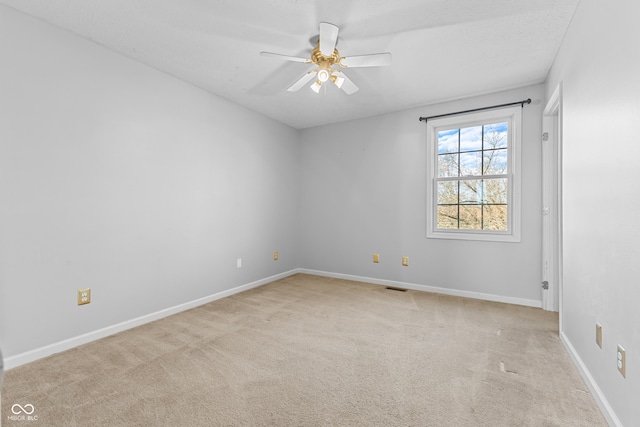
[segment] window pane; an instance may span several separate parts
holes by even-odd
[[[483,228],[486,230],[507,231],[507,220],[508,210],[507,205],[484,205]]]
[[[438,154],[458,152],[458,129],[451,130],[443,131],[438,132]]]
[[[494,150],[484,151],[484,174],[488,175],[492,175],[507,174],[507,160],[508,158],[506,149],[500,149]]]
[[[454,206],[438,206],[437,211],[437,229],[458,229],[458,205]]]
[[[452,204],[458,204],[458,181],[450,181],[448,182],[438,182],[437,205]]]
[[[483,202],[486,204],[508,204],[508,178],[500,178],[498,179],[488,179],[484,180]]]
[[[460,204],[482,204],[482,180],[464,180],[460,181],[459,196]]]
[[[500,123],[484,126],[484,149],[507,148],[508,144],[508,122]]]
[[[444,154],[442,155],[438,155],[438,177],[455,177],[459,176],[458,165],[458,154]]]
[[[482,175],[482,151],[477,151],[479,152],[460,153],[460,176],[478,176]]]
[[[460,205],[460,229],[469,229],[478,230],[482,229],[482,207],[476,205],[472,206],[468,206]]]
[[[477,151],[482,150],[482,126],[474,126],[476,127],[462,128],[460,130],[460,152],[473,151]]]

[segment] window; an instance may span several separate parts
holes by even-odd
[[[435,119],[427,122],[428,181],[427,186],[427,238],[434,238],[520,242],[520,173],[521,107],[517,107]]]

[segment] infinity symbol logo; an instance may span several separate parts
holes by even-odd
[[[19,404],[14,404],[11,408],[12,413],[16,415],[20,414],[23,412],[28,415],[32,414],[35,410],[34,406],[31,404],[26,404],[24,407]]]

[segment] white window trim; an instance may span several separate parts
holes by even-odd
[[[500,242],[521,242],[521,157],[522,133],[522,106],[513,107],[454,116],[432,119],[427,122],[427,216],[427,238],[462,240],[474,240]],[[436,228],[436,215],[437,197],[436,186],[437,160],[437,131],[443,128],[459,128],[499,121],[497,120],[509,121],[508,148],[509,157],[507,174],[509,181],[508,204],[508,231],[462,230],[457,229],[449,230],[440,230]]]

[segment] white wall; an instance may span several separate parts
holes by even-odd
[[[640,291],[640,224],[638,220],[640,209],[640,192],[637,181],[640,153],[640,59],[639,51],[640,29],[637,23],[640,12],[640,3],[631,0],[613,2],[581,1],[548,79],[546,90],[548,98],[561,81],[563,89],[564,255],[564,284],[563,337],[609,414],[610,422],[632,427],[640,423]],[[627,350],[627,378],[623,378],[616,369],[616,348],[619,343]],[[595,344],[595,322],[603,324],[603,349]]]
[[[298,266],[296,233],[299,155],[298,144],[299,132],[37,20],[0,5],[0,253],[0,344],[6,359],[11,357],[291,270]],[[76,290],[86,287],[92,288],[93,303],[82,307],[76,306]],[[243,257],[243,268],[236,269],[236,257]],[[280,261],[273,262],[273,250],[280,252]]]
[[[301,174],[301,237],[306,244],[300,260],[301,268],[442,288],[482,297],[507,297],[509,301],[540,306],[541,296],[541,116],[544,86],[538,85],[531,87],[419,108],[386,115],[309,129],[302,131]],[[417,120],[421,117],[523,100],[529,98],[537,101],[523,108],[522,175],[522,243],[504,243],[426,239],[426,124]],[[401,256],[409,256],[409,267],[401,266]],[[374,264],[371,257],[375,253],[380,253],[380,264]]]

